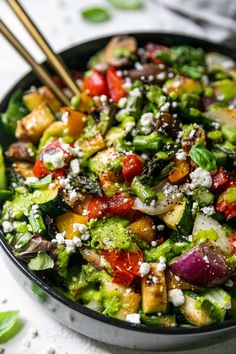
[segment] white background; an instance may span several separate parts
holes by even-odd
[[[22,0],[21,2],[30,13],[55,50],[60,50],[88,39],[117,32],[126,31],[159,30],[184,32],[190,34],[203,35],[203,31],[198,27],[185,20],[178,21],[177,27],[175,17],[162,8],[154,6],[151,2],[147,0],[145,10],[132,12],[113,11],[113,19],[109,22],[97,25],[88,24],[80,18],[79,9],[91,4],[105,4],[105,1],[97,0]],[[99,354],[104,353],[117,354],[122,353],[127,354],[132,351],[101,344],[70,331],[49,317],[40,306],[36,304],[24,294],[7,270],[0,255],[0,310],[19,309],[25,324],[23,330],[11,341],[3,345],[6,354],[46,354],[51,347],[59,354]],[[11,47],[0,36],[0,99],[7,90],[28,68]],[[43,57],[4,2],[0,0],[0,15],[10,27],[26,45],[39,61]],[[236,340],[232,340],[225,343],[219,343],[204,349],[187,351],[191,354],[208,354],[212,353],[219,354],[235,354]],[[32,339],[31,334],[35,328],[38,332],[38,336]]]

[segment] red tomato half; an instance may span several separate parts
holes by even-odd
[[[86,208],[88,212],[88,216],[89,220],[103,217],[107,214],[122,216],[128,215],[132,209],[134,203],[133,199],[128,196],[126,196],[122,194],[117,194],[111,198],[101,197],[94,197],[89,200]]]
[[[93,69],[86,73],[84,78],[83,85],[84,90],[88,90],[90,96],[99,96],[105,94],[103,95],[108,95],[108,91],[106,82],[105,78],[101,72],[95,69]]]
[[[224,191],[227,188],[229,180],[230,180],[229,174],[224,168],[220,167],[217,171],[216,174],[213,175],[212,180],[212,184],[211,191],[220,193]]]
[[[111,98],[116,102],[118,102],[122,97],[126,96],[126,91],[124,87],[123,86],[123,78],[118,76],[117,73],[117,71],[115,67],[110,67],[107,71],[106,78],[109,91]]]
[[[123,160],[123,164],[122,171],[123,177],[126,183],[130,184],[135,176],[141,175],[143,170],[143,166],[140,158],[135,154],[130,154],[132,155],[127,155]]]
[[[143,261],[143,257],[142,253],[139,249],[134,253],[128,251],[122,250],[119,252],[112,250],[107,251],[103,251],[102,254],[105,259],[109,262],[113,270],[113,282],[123,284],[128,286],[140,275],[139,271],[140,265]]]

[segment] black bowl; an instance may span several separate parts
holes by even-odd
[[[6,263],[15,279],[25,290],[28,294],[39,302],[54,318],[75,331],[102,342],[124,347],[148,350],[184,350],[209,345],[215,341],[221,342],[233,336],[236,332],[236,320],[229,320],[216,324],[200,328],[169,328],[149,327],[142,325],[133,324],[111,318],[89,309],[67,298],[59,292],[51,287],[46,278],[41,277],[29,270],[25,264],[14,256],[2,233],[0,233],[0,243]],[[136,33],[134,34],[140,46],[152,41],[165,45],[174,45],[187,44],[196,47],[201,47],[207,51],[216,51],[226,55],[230,56],[236,60],[236,50],[228,48],[203,40],[193,37],[163,33]],[[89,57],[105,46],[110,37],[106,37],[93,40],[76,46],[61,53],[63,58],[70,68],[77,69],[85,69]],[[0,105],[0,112],[4,112],[7,106],[11,94],[18,88],[26,90],[32,85],[37,85],[40,83],[31,71],[15,84],[2,101]],[[2,133],[2,129],[0,126],[0,143],[7,146],[7,141]]]

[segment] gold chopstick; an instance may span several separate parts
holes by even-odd
[[[0,19],[0,31],[7,40],[17,51],[29,64],[35,72],[37,76],[41,79],[44,84],[50,88],[59,99],[62,103],[68,106],[70,104],[68,99],[66,96],[55,83],[50,75],[43,66],[36,62],[35,60],[27,50],[18,40],[14,35],[9,29],[4,22]]]
[[[40,31],[22,7],[17,0],[6,0],[8,4],[16,15],[25,28],[41,49],[43,51],[51,65],[62,79],[65,83],[68,88],[72,91],[72,93],[76,95],[79,94],[79,89],[76,84],[71,77],[68,69],[63,61],[60,56],[55,53]]]

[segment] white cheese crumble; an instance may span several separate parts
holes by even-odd
[[[127,133],[131,132],[131,130],[135,127],[136,123],[134,122],[127,122],[125,128],[125,132]]]
[[[64,244],[65,240],[65,236],[66,232],[65,231],[62,233],[57,233],[55,236],[55,238],[58,244]]]
[[[164,271],[166,268],[166,261],[164,257],[160,257],[159,259],[159,263],[157,263],[156,267],[158,271]]]
[[[3,221],[2,224],[3,231],[4,233],[8,233],[13,231],[13,225],[8,221]]]
[[[216,213],[215,212],[214,206],[205,206],[207,207],[202,207],[201,210],[204,214],[208,216],[211,216]]]
[[[70,161],[70,169],[72,174],[74,175],[78,175],[80,171],[80,163],[78,159],[74,159]]]
[[[167,102],[160,107],[160,111],[164,112],[168,112],[170,107],[170,103],[168,102]]]
[[[201,168],[202,167],[199,167],[191,173],[190,174],[191,181],[190,188],[193,190],[198,187],[201,186],[208,188],[210,188],[212,184],[212,178],[210,172]]]
[[[151,241],[151,245],[152,247],[156,247],[157,246],[157,242],[155,241]]]
[[[79,194],[74,190],[70,190],[68,193],[69,199],[71,203],[72,201],[72,203],[77,201],[78,197],[79,199]]]
[[[163,231],[165,227],[164,225],[157,225],[156,228],[158,231]]]
[[[181,149],[182,150],[180,150],[175,154],[177,155],[175,155],[178,160],[182,161],[187,159],[187,153]]]
[[[172,304],[176,307],[178,307],[184,304],[185,300],[185,298],[182,290],[180,289],[173,289],[168,292],[168,298],[169,302],[174,303]]]
[[[141,276],[142,277],[146,276],[150,271],[150,267],[149,263],[145,262],[141,264],[140,267],[139,271]]]
[[[121,97],[118,103],[118,107],[122,109],[123,108],[125,107],[127,102],[127,98],[126,97],[122,97],[122,99]]]
[[[29,184],[37,182],[39,179],[36,177],[30,176],[32,177],[27,177],[25,181],[25,184],[29,185]]]
[[[63,168],[65,165],[65,156],[64,152],[60,149],[56,149],[50,153],[49,152],[45,152],[43,155],[43,160],[44,164],[48,164],[52,165],[54,169],[56,169]]]
[[[149,112],[142,114],[140,121],[141,129],[143,133],[147,134],[151,133],[154,122],[154,118],[153,113]]]
[[[140,314],[136,313],[132,313],[134,314],[128,314],[126,317],[126,321],[131,323],[140,324],[141,322],[140,318]]]

